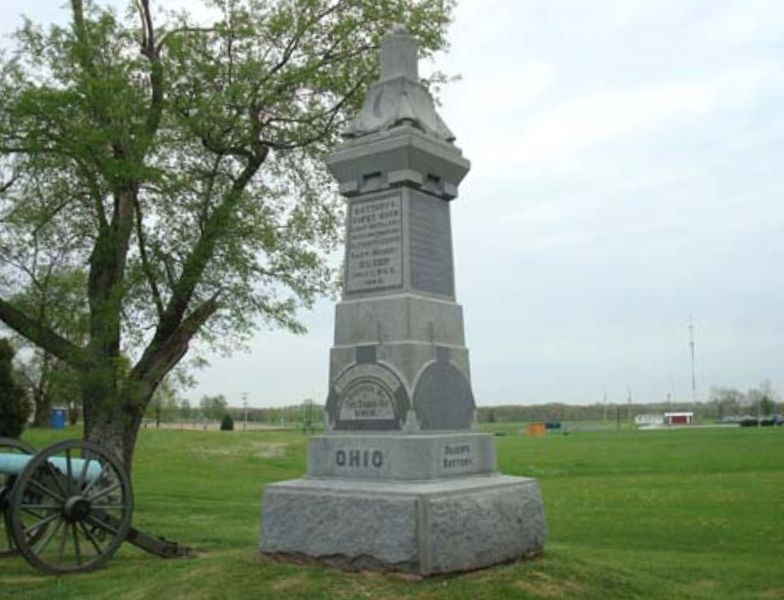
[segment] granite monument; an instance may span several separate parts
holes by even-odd
[[[348,204],[343,298],[336,308],[334,345],[330,353],[330,387],[326,403],[325,434],[310,439],[307,474],[303,478],[268,485],[263,492],[261,553],[311,559],[349,569],[365,568],[430,574],[473,569],[538,553],[543,548],[546,531],[540,491],[534,479],[505,476],[496,471],[494,437],[473,430],[475,412],[461,306],[456,302],[450,214],[450,206],[470,165],[454,142],[455,137],[437,113],[431,96],[418,77],[417,40],[399,27],[386,34],[381,48],[381,78],[368,90],[363,107],[344,133],[345,141],[329,156],[327,164]]]

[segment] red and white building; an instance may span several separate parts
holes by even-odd
[[[664,425],[692,425],[694,422],[694,412],[666,412],[664,415]]]

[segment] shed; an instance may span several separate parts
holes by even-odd
[[[694,412],[668,412],[664,414],[664,423],[667,425],[689,425],[693,424],[694,420]]]

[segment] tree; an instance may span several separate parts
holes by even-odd
[[[773,414],[775,407],[775,402],[769,395],[764,395],[760,398],[759,411],[761,415],[767,417]]]
[[[764,380],[759,387],[758,406],[759,414],[763,416],[769,416],[774,413],[778,395],[774,389],[770,380]]]
[[[28,22],[18,34],[18,51],[0,62],[0,243],[19,248],[21,262],[29,272],[35,258],[25,250],[36,234],[45,244],[68,238],[67,265],[87,269],[84,303],[90,316],[86,341],[77,343],[12,300],[25,285],[26,269],[0,265],[0,321],[79,373],[86,439],[114,450],[129,470],[143,413],[160,382],[197,341],[235,347],[260,321],[301,333],[295,311],[334,287],[334,274],[322,257],[339,240],[342,209],[323,166],[323,156],[334,144],[348,117],[356,112],[365,86],[378,75],[377,50],[382,33],[398,21],[418,37],[424,56],[443,47],[453,0],[208,0],[216,20],[208,26],[194,23],[185,13],[162,18],[148,0],[135,0],[124,18],[90,0],[70,0],[71,25],[43,31]]]
[[[221,419],[224,414],[226,414],[228,403],[223,395],[210,396],[206,395],[200,399],[200,409],[204,417],[208,419],[217,420]]]
[[[30,413],[30,408],[23,387],[16,382],[13,371],[12,361],[15,353],[13,348],[8,340],[0,338],[0,437],[12,437],[17,438],[21,435]]]
[[[182,399],[180,403],[179,410],[179,418],[183,420],[190,420],[193,416],[194,410],[191,406],[189,399]]]
[[[722,419],[723,417],[738,413],[745,402],[745,398],[744,394],[735,388],[727,387],[711,387],[709,396],[711,402],[716,408],[716,414],[717,418]]]
[[[65,407],[68,412],[69,423],[73,425],[77,424],[81,406],[80,385],[78,375],[65,363],[42,352],[36,352],[26,361],[20,363],[19,372],[22,381],[27,390],[27,395],[33,399],[32,405],[33,413],[33,425],[37,427],[48,427],[51,408],[57,406]]]
[[[29,275],[29,287],[13,297],[14,305],[27,314],[35,315],[36,321],[46,327],[57,331],[72,343],[83,343],[86,338],[88,329],[88,315],[83,290],[86,284],[86,275],[83,270],[64,267],[59,263],[66,254],[67,244],[48,248],[54,252],[46,254],[39,243],[41,233],[34,232],[34,259],[29,270],[21,260],[15,263]],[[44,349],[34,347],[33,353],[21,366],[21,371],[33,402],[33,426],[48,426],[51,407],[57,405],[66,405],[73,425],[80,403],[78,376],[68,365]],[[11,262],[19,254],[18,249],[5,245],[0,248]],[[28,340],[18,335],[20,344],[25,344]],[[44,247],[53,245],[43,243]]]
[[[234,422],[232,418],[229,413],[224,413],[221,419],[220,426],[220,431],[234,431]]]
[[[161,383],[155,391],[151,400],[147,407],[145,415],[148,418],[154,418],[156,423],[156,428],[159,428],[161,421],[172,421],[178,415],[180,402],[175,379],[170,373]]]

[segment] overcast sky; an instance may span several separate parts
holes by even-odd
[[[630,390],[635,402],[691,398],[688,317],[692,314],[695,327],[697,395],[704,400],[711,386],[752,387],[767,379],[784,392],[784,2],[773,0],[461,0],[450,33],[451,50],[420,69],[426,73],[436,68],[463,77],[443,90],[441,113],[473,167],[452,206],[458,301],[463,304],[474,392],[479,405],[559,401],[579,403],[625,401]],[[310,331],[304,337],[262,330],[253,340],[250,353],[212,359],[212,366],[196,374],[200,383],[188,396],[223,393],[236,406],[245,392],[252,406],[296,404],[308,397],[325,400],[334,304],[324,301],[302,318]],[[11,15],[52,16],[57,0],[3,0],[3,33],[11,29]]]

